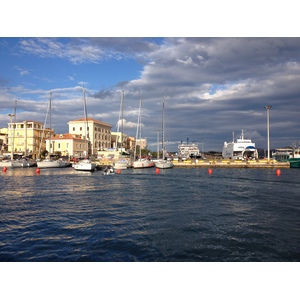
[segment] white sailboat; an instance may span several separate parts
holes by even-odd
[[[139,151],[139,157],[137,160],[136,155],[136,146],[138,145],[135,145],[134,156],[135,160],[133,161],[132,166],[134,169],[138,169],[154,167],[154,162],[147,159],[141,157],[141,146],[140,144]],[[136,144],[139,137],[140,142],[141,140],[141,124],[142,126],[141,119],[141,114],[142,102],[142,98],[140,98],[139,110],[138,115],[138,120],[136,138]]]
[[[162,159],[159,160],[155,162],[155,167],[161,169],[166,169],[173,168],[174,166],[174,164],[170,161],[166,159],[165,154],[164,137],[164,102],[163,100],[162,118]]]
[[[89,130],[87,118],[87,110],[86,106],[85,91],[83,86],[83,93],[84,109],[85,127],[84,125],[85,133],[85,137],[84,135],[85,143],[85,149],[86,147],[85,154],[85,159],[78,162],[73,165],[74,169],[78,171],[93,171],[96,169],[97,165],[97,164],[91,161],[88,157],[89,149],[88,144],[89,134]]]
[[[123,149],[123,115],[124,97],[124,91],[122,91],[122,94],[120,107],[119,120],[117,128],[117,132],[119,132],[119,123],[121,119],[121,129],[120,133],[121,133],[120,137],[121,145],[121,149],[119,158],[113,164],[113,168],[123,170],[128,168],[128,161],[124,158],[122,157]],[[116,152],[118,149],[118,143],[119,137],[117,134],[116,145]]]
[[[57,160],[51,158],[51,153],[52,149],[51,146],[50,147],[49,154],[47,158],[41,161],[38,161],[37,163],[37,167],[40,168],[58,168],[69,167],[70,165],[71,164],[67,161],[61,159]],[[43,130],[43,134],[40,146],[39,153],[39,157],[40,155],[41,147],[44,136],[44,131],[46,127],[46,125],[48,113],[49,111],[50,117],[50,131],[51,129],[51,113],[52,97],[52,93],[50,90],[50,95],[48,108],[46,116]],[[51,135],[50,137],[50,145],[51,145]]]

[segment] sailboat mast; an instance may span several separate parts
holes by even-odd
[[[138,113],[137,129],[136,134],[136,140],[134,152],[134,159],[136,159],[136,152],[138,137],[139,137],[140,123],[141,107],[141,103],[142,99],[140,99],[140,101]],[[140,151],[141,153],[141,150]]]
[[[162,158],[165,159],[165,155],[164,144],[164,101],[163,99],[163,103],[162,116]]]
[[[87,109],[86,105],[85,90],[83,85],[83,93],[84,109],[84,119],[85,127],[84,125],[85,133],[85,143],[86,153],[85,155],[87,158],[88,154],[88,144],[87,139],[89,139],[88,120],[87,122]]]
[[[50,91],[49,109],[49,113],[50,121],[49,119],[50,130],[49,139],[50,137],[49,143],[50,141],[50,155],[51,157],[52,149],[51,133],[52,124],[51,119],[52,121],[52,113],[51,115],[52,107],[52,92]]]
[[[122,156],[122,152],[123,138],[123,111],[124,95],[124,90],[122,90],[122,94],[121,105],[121,154]]]
[[[141,117],[141,113],[142,99],[142,98],[141,96],[140,101],[140,119],[139,117],[140,125],[139,123],[140,129],[140,136],[139,140],[140,141],[139,143],[140,145],[139,150],[139,155],[141,160],[141,145],[142,131],[141,133],[142,129]]]

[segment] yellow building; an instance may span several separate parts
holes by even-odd
[[[7,152],[8,150],[8,146],[7,148],[8,142],[7,128],[1,128],[0,131],[0,155],[3,156],[3,154]]]
[[[46,149],[46,138],[47,138],[54,134],[53,130],[48,128],[44,128],[44,125],[42,123],[34,121],[24,121],[22,122],[18,122],[8,123],[8,152],[24,156],[30,156],[35,159],[39,157],[42,152]]]
[[[66,133],[64,134],[57,134],[52,137],[47,139],[46,142],[46,148],[50,155],[53,154],[58,154],[58,153],[62,156],[74,157],[79,158],[83,158],[86,156],[88,148],[86,142],[80,136],[75,134]]]
[[[97,155],[97,150],[104,150],[111,147],[111,130],[112,126],[106,123],[96,120],[87,117],[87,123],[83,117],[82,119],[74,120],[68,122],[69,128],[69,133],[79,135],[84,141],[85,137],[90,142],[91,146],[91,155]]]
[[[136,145],[141,147],[141,149],[146,149],[147,147],[147,139],[143,138],[145,139],[137,139],[136,141]]]

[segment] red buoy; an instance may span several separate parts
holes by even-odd
[[[212,173],[212,169],[208,169],[208,174],[211,175]]]
[[[40,172],[40,168],[37,168],[35,172],[37,174],[41,173]]]
[[[281,170],[280,169],[276,169],[276,175],[279,176],[281,175]]]
[[[7,171],[7,167],[5,167],[7,166],[3,167],[2,172],[6,172]]]
[[[158,174],[159,174],[160,170],[159,168],[156,168],[155,173]]]
[[[121,170],[119,168],[117,171],[117,174],[121,174]]]

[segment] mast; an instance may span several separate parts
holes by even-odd
[[[140,118],[141,120],[141,108],[142,98],[140,98],[140,101],[138,115],[137,127],[136,136],[136,140],[134,154],[134,159],[136,159],[136,151],[137,143],[139,135],[139,130],[141,133],[140,127],[141,123]],[[140,157],[141,155],[141,146],[140,148]]]
[[[86,149],[85,158],[87,158],[89,150],[88,147],[89,131],[87,116],[87,109],[86,105],[85,90],[83,85],[83,93],[84,109],[84,123],[85,127],[84,125],[85,133],[85,147]]]
[[[124,90],[122,90],[122,94],[121,105],[121,156],[122,154],[123,138],[123,111],[124,95]]]
[[[162,157],[163,161],[165,159],[165,155],[164,142],[164,101],[163,99],[163,103],[162,116]]]
[[[139,155],[139,156],[141,160],[141,145],[142,131],[141,115],[142,100],[142,96],[140,99],[140,115],[139,119],[140,123],[140,136],[139,141],[140,139]]]
[[[52,91],[50,91],[49,107],[49,115],[50,119],[49,122],[50,128],[49,137],[50,149],[49,153],[50,151],[50,156],[51,158],[52,149],[53,151],[52,145],[53,147],[51,137],[51,130],[52,126],[51,128],[52,124],[51,121],[52,117],[51,113],[52,109]]]

